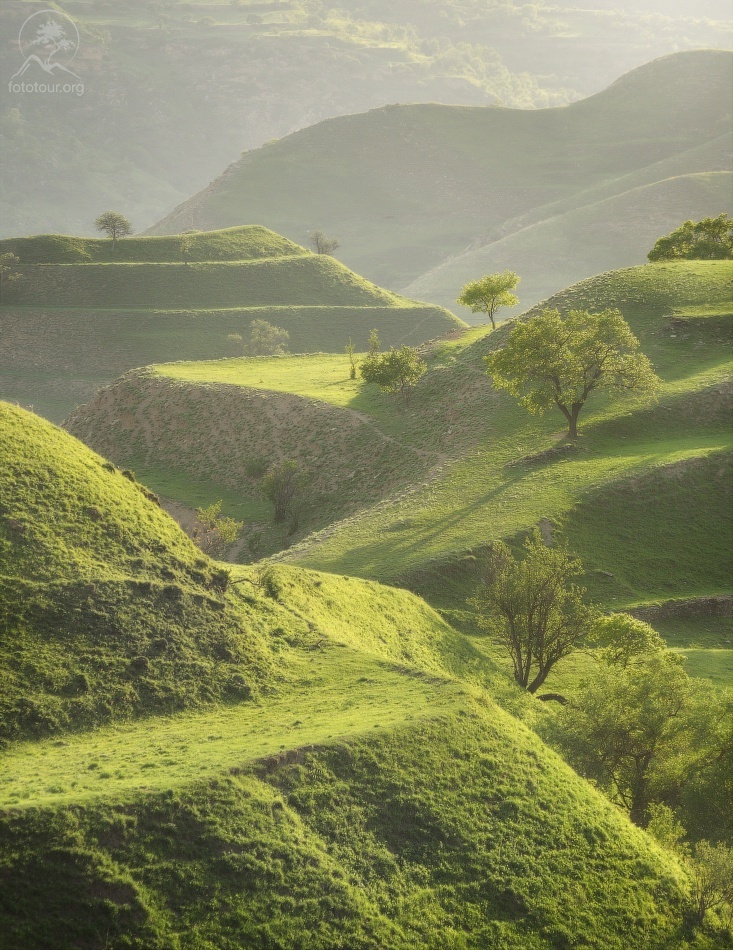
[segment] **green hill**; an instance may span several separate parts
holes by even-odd
[[[62,431],[31,414],[4,403],[0,406],[0,622],[4,634],[0,654],[2,741],[158,712],[168,712],[254,692],[272,677],[272,660],[260,618],[234,611],[222,596],[222,573],[186,538],[149,492]]]
[[[600,400],[586,408],[579,449],[565,452],[561,416],[530,417],[509,397],[492,390],[480,356],[501,343],[509,326],[489,335],[479,327],[456,339],[425,348],[429,367],[407,411],[361,381],[349,381],[345,356],[315,356],[290,359],[162,365],[124,378],[75,413],[67,423],[70,430],[120,463],[135,467],[142,479],[167,496],[193,507],[220,498],[247,522],[247,532],[266,532],[265,553],[278,545],[290,545],[281,558],[311,567],[398,583],[422,592],[435,606],[460,612],[479,577],[483,547],[494,537],[515,539],[540,522],[583,554],[591,592],[609,608],[635,607],[650,602],[723,594],[730,592],[730,349],[733,265],[722,261],[651,265],[599,275],[553,297],[547,306],[621,309],[664,382],[657,404],[636,406]],[[325,526],[298,544],[269,527],[270,513],[258,494],[251,461],[274,462],[271,430],[284,457],[298,458],[311,479],[299,534]],[[720,663],[731,665],[722,627],[709,648],[721,647]],[[633,523],[634,555],[626,557],[631,528],[623,512],[631,506],[638,514]],[[693,557],[678,557],[680,548],[695,552]],[[650,504],[664,485],[663,501]],[[671,555],[660,558],[660,542]],[[596,530],[601,511],[604,531]],[[166,419],[166,433],[155,421]]]
[[[405,293],[453,306],[457,288],[480,275],[510,269],[522,276],[518,291],[523,305],[500,313],[504,316],[518,313],[592,273],[631,266],[643,261],[658,237],[671,231],[683,221],[718,215],[722,210],[733,212],[733,175],[725,170],[674,177],[633,188],[627,191],[544,218],[504,237],[450,259],[409,285]]]
[[[551,752],[526,725],[496,704],[493,695],[529,721],[538,713],[471,644],[414,595],[369,582],[286,567],[235,571],[227,590],[211,590],[220,568],[201,555],[137,484],[60,430],[25,411],[2,404],[0,486],[3,724],[15,726],[0,753],[0,932],[7,947],[253,947],[462,947],[555,948],[562,942],[604,948],[686,947],[687,882],[678,864]]]
[[[240,352],[252,318],[264,319],[289,331],[291,350],[309,352],[327,349],[342,351],[350,338],[360,347],[365,347],[370,330],[375,327],[386,344],[418,343],[461,326],[461,321],[435,305],[423,305],[380,288],[357,275],[328,255],[315,255],[262,227],[253,226],[159,238],[127,238],[116,243],[56,234],[0,241],[0,253],[16,253],[22,278],[9,285],[0,308],[0,333],[4,342],[0,362],[0,397],[30,405],[57,421],[101,387],[129,369],[158,360],[224,358]]]
[[[325,121],[244,155],[222,177],[149,230],[157,235],[182,229],[193,219],[201,227],[223,227],[254,219],[300,242],[314,224],[340,236],[344,261],[380,284],[401,289],[443,264],[440,289],[441,300],[456,299],[465,273],[450,277],[452,258],[497,233],[508,239],[525,216],[540,215],[539,209],[561,202],[565,213],[598,203],[599,197],[619,199],[633,188],[691,174],[731,169],[731,154],[720,140],[729,133],[733,56],[724,50],[700,50],[667,56],[632,71],[600,93],[567,106],[539,110],[435,105],[398,105]],[[582,241],[568,249],[572,279],[615,267],[629,205],[594,209],[612,214],[606,237],[593,233],[600,244],[591,261],[582,262]],[[532,290],[541,299],[559,288],[552,280],[551,255],[545,250],[539,259],[546,278]],[[653,208],[660,197],[653,189],[636,194],[634,213],[660,220]],[[686,201],[670,195],[668,209],[698,216],[692,188]],[[645,257],[634,245],[634,255],[622,263],[642,263]],[[703,187],[700,208],[707,208],[712,195]]]

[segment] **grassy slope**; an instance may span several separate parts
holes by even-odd
[[[325,521],[337,510],[374,497],[374,485],[384,487],[385,500],[304,541],[282,556],[304,565],[407,584],[444,609],[460,610],[480,571],[482,545],[496,537],[514,538],[543,519],[585,559],[591,593],[609,607],[624,607],[659,599],[704,595],[729,591],[730,499],[729,463],[731,264],[699,263],[648,266],[605,274],[572,288],[550,301],[553,306],[619,307],[633,326],[664,382],[658,405],[636,407],[600,399],[585,409],[578,452],[522,462],[562,440],[561,417],[531,418],[507,396],[493,392],[483,372],[482,353],[501,342],[508,328],[489,336],[477,327],[460,340],[435,345],[429,353],[430,371],[418,387],[408,413],[360,382],[347,381],[343,357],[164,365],[145,378],[145,398],[140,398],[141,379],[124,380],[73,419],[73,429],[117,459],[139,459],[146,476],[157,486],[173,472],[193,475],[200,501],[221,497],[223,485],[237,497],[235,457],[228,462],[232,482],[221,476],[224,462],[205,473],[201,462],[216,408],[226,394],[227,412],[218,412],[217,453],[227,459],[229,441],[241,458],[261,457],[266,443],[255,425],[246,444],[234,409],[251,420],[261,418],[251,407],[259,405],[282,419],[279,439],[298,441],[305,465],[314,473],[334,473]],[[156,417],[174,422],[171,435],[139,442],[146,427],[154,427]],[[333,453],[317,454],[303,438],[306,431],[315,432],[315,443],[337,439]],[[382,455],[370,457],[369,446],[382,445],[391,438],[386,483]],[[251,507],[238,510],[256,522],[266,516],[250,488]],[[191,437],[190,448],[182,451],[179,431],[185,425]],[[708,649],[727,648],[723,629]],[[347,474],[355,472],[353,501]],[[627,511],[635,511],[631,538]],[[702,670],[709,656],[695,660]],[[679,558],[680,547],[692,556]]]
[[[194,231],[186,234],[161,237],[138,237],[121,239],[115,244],[108,238],[89,238],[59,234],[48,234],[0,240],[0,254],[12,252],[25,264],[73,264],[130,262],[151,263],[228,260],[238,261],[308,254],[304,248],[261,226],[240,226],[208,232]]]
[[[99,388],[132,367],[159,360],[221,358],[235,354],[242,346],[232,335],[246,336],[251,319],[262,318],[288,330],[293,351],[342,350],[350,338],[365,347],[370,329],[376,327],[386,344],[417,343],[462,325],[451,313],[431,305],[422,305],[379,288],[353,273],[331,257],[317,256],[262,227],[243,227],[186,235],[191,242],[190,263],[181,262],[181,237],[124,239],[112,253],[111,242],[57,235],[0,241],[0,252],[12,251],[21,256],[23,277],[5,294],[0,316],[3,345],[1,397],[29,404],[58,421]]]
[[[731,55],[721,51],[699,51],[662,58],[627,74],[603,92],[567,107],[532,111],[423,105],[394,106],[324,122],[247,154],[220,179],[152,229],[155,234],[179,230],[192,215],[206,228],[236,224],[244,214],[298,240],[317,219],[322,227],[340,235],[344,260],[386,287],[403,287],[486,234],[537,208],[600,187],[718,139],[727,132],[730,109]],[[706,171],[693,156],[675,174]]]
[[[4,633],[0,653],[3,740],[195,706],[254,694],[273,677],[272,659],[265,637],[266,621],[254,611],[235,611],[216,587],[219,570],[182,533],[175,523],[135,484],[67,434],[35,416],[4,403],[0,405],[0,621]]]
[[[733,174],[723,171],[683,175],[655,181],[543,219],[507,236],[451,259],[409,285],[406,293],[452,306],[460,288],[478,275],[511,269],[522,276],[519,292],[521,311],[593,273],[635,265],[643,261],[659,235],[668,233],[683,221],[733,211]],[[520,312],[520,306],[503,312],[503,316]]]
[[[94,946],[103,943],[140,948],[249,947],[479,947],[500,939],[506,948],[548,948],[582,939],[591,948],[680,946],[685,884],[676,865],[546,748],[528,728],[496,706],[482,687],[502,690],[519,712],[526,705],[469,643],[415,596],[374,583],[280,566],[262,590],[237,584],[220,608],[242,627],[225,642],[232,652],[246,637],[278,666],[255,703],[232,696],[208,709],[107,726],[56,740],[14,742],[0,754],[0,932],[7,947]],[[3,563],[13,571],[0,577],[2,597],[14,596],[19,584],[33,584],[33,601],[47,613],[11,620],[3,675],[32,694],[40,652],[46,661],[41,688],[27,698],[35,705],[67,679],[67,661],[88,670],[108,668],[125,656],[125,610],[118,611],[111,630],[104,619],[108,583],[136,581],[135,597],[144,602],[152,596],[139,579],[170,571],[183,593],[179,614],[197,594],[188,564],[195,550],[172,523],[130,482],[64,433],[18,409],[2,406],[5,490],[2,496]],[[153,614],[132,617],[140,639],[162,634],[184,673],[186,650],[196,655],[198,681],[211,689],[231,657],[208,655],[212,618],[203,629],[187,624],[193,647],[157,603]],[[65,628],[62,654],[41,653],[58,643],[49,615],[57,605],[54,590],[85,581],[84,600]],[[105,687],[108,696],[166,678],[157,653],[134,679],[118,669]],[[93,724],[78,705],[68,726]],[[241,673],[253,672],[241,655],[235,664]],[[172,711],[149,702],[147,714]]]

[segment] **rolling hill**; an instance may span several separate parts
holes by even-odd
[[[284,561],[396,583],[420,592],[433,604],[459,617],[479,577],[486,543],[497,537],[516,539],[538,523],[569,543],[587,565],[589,590],[607,607],[636,609],[650,603],[730,594],[730,348],[733,265],[724,261],[648,265],[599,275],[548,300],[548,307],[620,308],[664,381],[658,404],[636,405],[600,400],[587,408],[578,449],[565,446],[560,414],[531,418],[509,397],[492,390],[480,357],[501,343],[509,326],[487,335],[484,327],[426,348],[429,370],[417,387],[408,412],[361,381],[349,381],[345,356],[318,356],[258,361],[240,360],[159,365],[125,377],[67,420],[69,430],[119,463],[135,467],[141,479],[169,497],[194,507],[221,498],[266,543],[260,555],[285,544]],[[276,461],[268,434],[274,424],[281,453],[297,458],[311,479],[298,532],[288,538],[274,530],[250,467],[251,460]],[[731,668],[725,621],[712,640],[703,637],[705,649],[717,649],[721,672]],[[693,624],[679,647],[696,645]],[[321,523],[323,530],[292,543]],[[624,511],[638,513],[630,529]],[[596,519],[602,511],[605,529],[598,533]]]
[[[264,319],[289,331],[292,351],[341,350],[352,337],[357,346],[365,347],[370,329],[376,328],[385,344],[418,343],[462,326],[461,321],[435,305],[423,305],[380,288],[353,273],[330,256],[314,254],[264,228],[253,226],[159,238],[128,238],[117,243],[55,234],[0,241],[0,253],[14,253],[20,258],[22,278],[9,285],[0,308],[0,334],[4,343],[0,360],[0,396],[29,405],[58,422],[73,408],[122,372],[155,360],[220,358],[240,353],[252,319]]]
[[[83,95],[29,95],[9,89],[0,116],[2,214],[0,236],[64,230],[84,234],[104,207],[119,208],[142,230],[204,186],[241,152],[330,117],[362,111],[393,102],[439,102],[468,105],[502,104],[523,109],[562,104],[597,91],[621,73],[671,50],[730,45],[729,11],[724,0],[676,0],[673,8],[662,0],[626,0],[622,9],[610,9],[604,0],[558,10],[551,4],[486,3],[481,0],[391,0],[326,0],[308,5],[297,0],[167,0],[161,8],[140,0],[68,0],[45,5],[71,15],[82,37],[73,68],[85,84]],[[42,5],[41,0],[4,0],[0,7],[0,42],[6,54],[9,78],[23,63],[17,40],[23,22]],[[248,214],[235,223],[254,220]]]
[[[341,237],[341,257],[358,271],[388,288],[405,288],[420,280],[443,301],[455,300],[470,268],[493,265],[490,242],[501,237],[497,255],[506,247],[506,259],[525,267],[530,296],[520,297],[525,307],[560,290],[551,238],[558,235],[569,258],[561,274],[575,280],[612,267],[643,262],[652,228],[679,216],[700,216],[713,207],[730,207],[730,185],[712,172],[730,172],[729,118],[733,104],[733,54],[717,49],[671,54],[632,71],[595,96],[565,106],[538,110],[434,105],[396,105],[322,122],[244,155],[215,182],[151,228],[149,233],[163,234],[189,227],[225,227],[253,219],[299,242],[315,226]],[[623,246],[631,209],[635,221],[649,219],[627,249]],[[574,228],[588,229],[594,246],[585,253],[582,240],[569,245],[567,234]],[[609,215],[604,234],[598,214]],[[541,230],[527,229],[526,219]]]
[[[138,948],[186,946],[289,947],[477,947],[500,941],[506,948],[548,950],[568,941],[602,949],[687,947],[688,884],[681,866],[550,751],[527,725],[538,713],[471,644],[414,595],[366,581],[279,565],[265,571],[236,568],[226,590],[212,592],[205,579],[221,567],[207,560],[129,477],[44,420],[3,403],[0,481],[3,604],[31,586],[35,596],[3,617],[2,678],[18,699],[2,720],[18,726],[0,751],[0,932],[5,945],[26,947],[119,945]],[[180,704],[150,699],[156,689],[198,690]],[[23,718],[51,707],[66,711],[56,722]],[[120,705],[89,715],[89,695]],[[239,693],[216,691],[237,669]],[[497,705],[494,695],[528,723]]]
[[[671,231],[683,221],[717,215],[722,211],[733,212],[733,172],[718,171],[678,176],[633,188],[628,191],[551,216],[502,238],[451,258],[409,285],[404,292],[455,307],[455,289],[480,275],[510,269],[523,276],[518,291],[524,305],[501,311],[502,316],[517,313],[591,274],[631,266],[643,261],[658,237]]]

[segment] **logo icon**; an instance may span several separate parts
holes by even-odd
[[[82,78],[69,67],[78,53],[80,42],[79,31],[74,21],[65,13],[50,9],[34,12],[24,21],[19,34],[19,47],[24,59],[23,64],[11,78],[9,84],[11,91],[74,92],[80,95],[83,91]],[[36,75],[39,69],[49,76],[66,81],[50,84],[37,82],[30,84],[17,82],[31,70]],[[72,84],[71,80],[79,81]]]

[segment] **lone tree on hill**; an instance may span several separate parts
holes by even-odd
[[[724,213],[714,218],[709,217],[697,222],[688,220],[668,235],[659,239],[647,256],[650,262],[677,260],[710,260],[733,259],[733,221]]]
[[[512,659],[515,681],[533,695],[542,685],[557,662],[575,650],[589,634],[597,615],[596,609],[583,603],[584,589],[572,583],[573,578],[582,573],[582,564],[562,548],[549,548],[544,543],[538,529],[525,542],[524,558],[516,559],[506,544],[497,541],[492,545],[485,582],[469,603],[478,610],[478,624],[506,649]]]
[[[133,233],[131,222],[123,215],[114,211],[108,211],[101,214],[95,221],[95,226],[96,230],[106,233],[113,241],[113,248],[115,248],[117,239],[127,236]]]
[[[473,281],[464,286],[457,302],[462,305],[468,307],[475,313],[486,313],[491,323],[492,329],[495,329],[495,313],[501,307],[515,306],[520,300],[511,292],[518,284],[521,278],[515,273],[507,270],[500,273],[486,275],[479,280]]]
[[[287,331],[271,324],[267,321],[260,319],[255,319],[250,322],[249,338],[245,344],[244,349],[245,356],[261,356],[284,355],[290,335]]]
[[[557,310],[548,310],[513,327],[504,347],[484,358],[495,387],[505,389],[514,396],[533,414],[541,414],[554,405],[563,413],[569,425],[568,437],[576,439],[578,415],[591,394],[601,389],[645,395],[653,393],[660,383],[648,358],[639,351],[639,342],[618,310],[607,309],[599,313],[574,310],[563,316]]]
[[[375,383],[385,392],[400,396],[405,404],[409,406],[413,388],[428,368],[414,347],[403,346],[398,350],[392,348],[385,354],[369,354],[361,365],[361,375],[365,381]]]
[[[338,239],[327,237],[325,233],[321,230],[316,230],[310,233],[310,238],[311,244],[316,253],[320,255],[330,255],[341,246]]]

